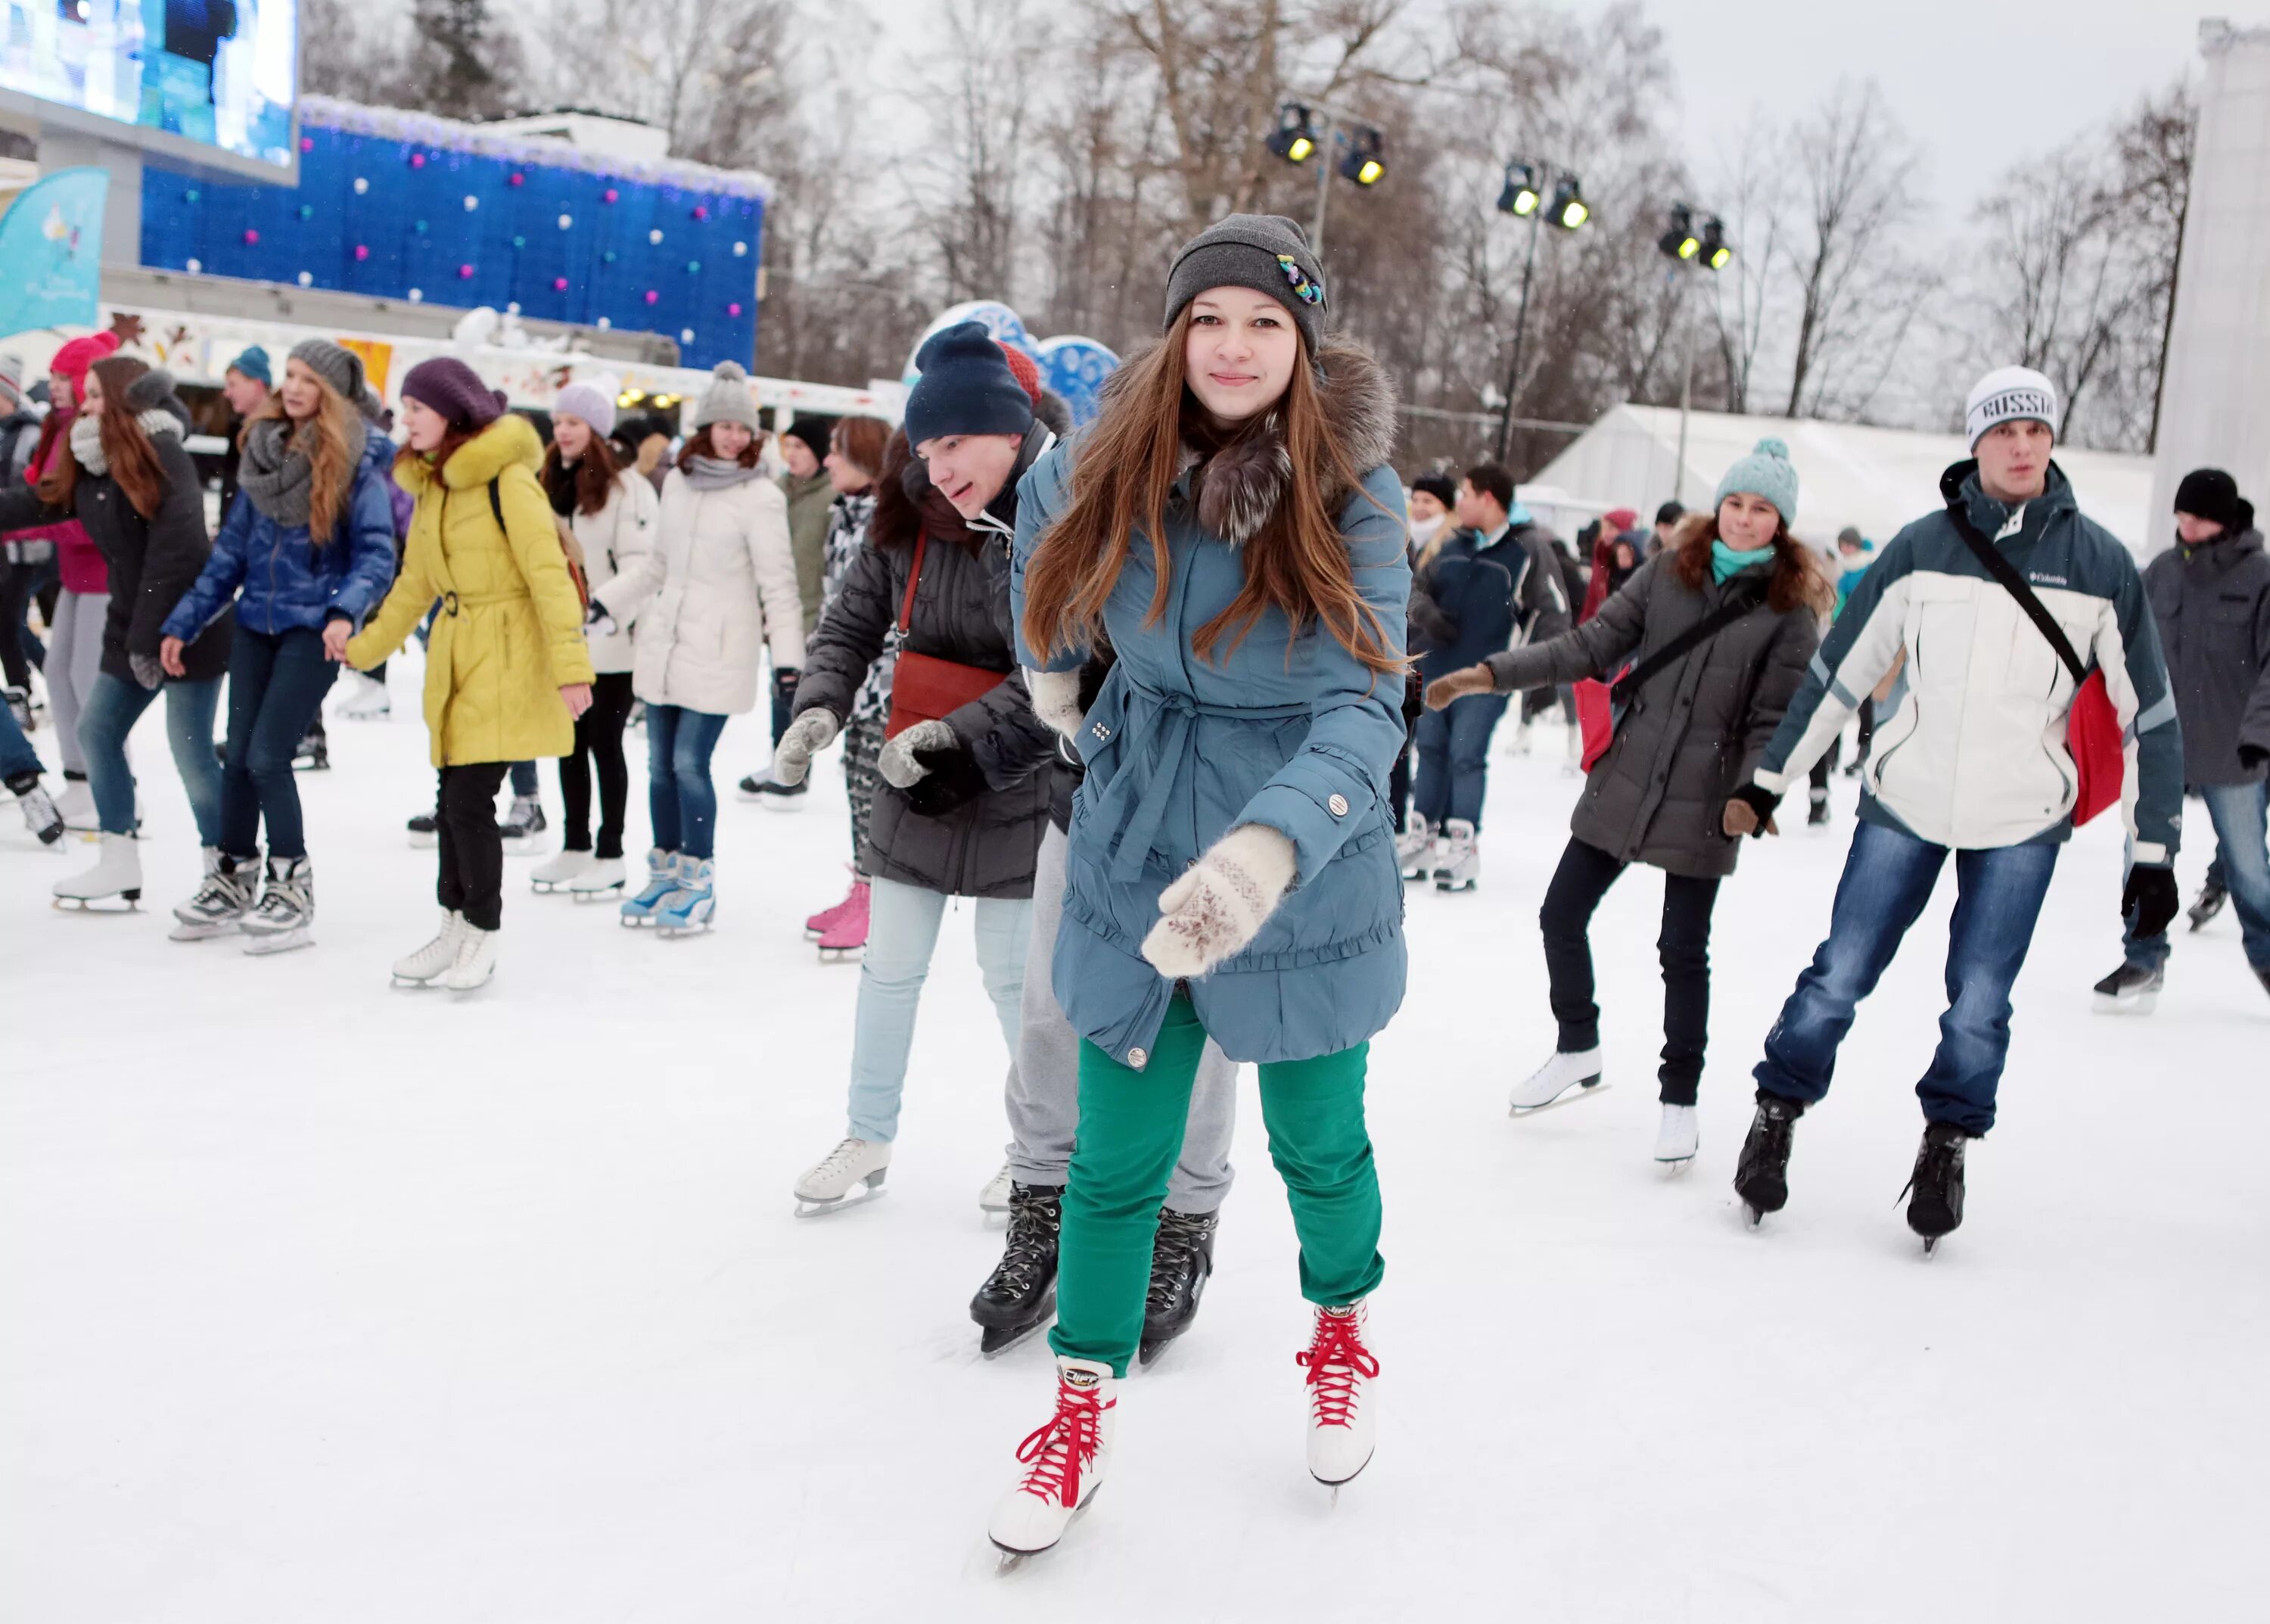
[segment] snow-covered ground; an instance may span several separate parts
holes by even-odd
[[[1968,1224],[1926,1264],[1895,1205],[1919,1126],[1910,1089],[1933,1041],[1950,879],[1850,1041],[1833,1100],[1799,1127],[1790,1209],[1751,1232],[1728,1188],[1760,1039],[1823,928],[1852,812],[1842,779],[1835,831],[1750,847],[1718,909],[1714,1040],[1698,1165],[1670,1179],[1653,1168],[1657,880],[1630,875],[1597,925],[1613,1092],[1572,1109],[1510,1122],[1503,1091],[1551,1046],[1534,914],[1575,794],[1549,733],[1538,757],[1498,760],[1480,894],[1411,894],[1412,985],[1402,1015],[1375,1047],[1371,1116],[1387,1203],[1382,1450],[1334,1510],[1302,1471],[1294,1241],[1249,1092],[1215,1278],[1194,1332],[1124,1389],[1111,1482],[1057,1554],[998,1577],[983,1519],[1051,1394],[1042,1345],[983,1363],[964,1308],[999,1249],[974,1198],[1000,1161],[1002,1051],[957,911],[928,993],[889,1199],[819,1221],[791,1217],[790,1181],[839,1136],[857,969],[817,963],[799,920],[841,894],[846,835],[835,765],[791,816],[728,801],[720,818],[720,929],[679,943],[619,929],[612,908],[533,897],[512,866],[499,977],[472,998],[391,990],[386,964],[430,932],[433,859],[401,836],[430,790],[412,663],[399,664],[391,724],[333,724],[334,771],[302,777],[320,901],[316,948],[269,960],[164,939],[197,857],[154,711],[137,742],[150,805],[147,912],[122,919],[54,913],[46,888],[68,859],[0,834],[0,1613],[29,1624],[687,1624],[774,1619],[1999,1620],[2260,1618],[2269,1246],[2259,1146],[2270,1139],[2270,1002],[2246,972],[2229,917],[2180,944],[2159,1013],[2139,1022],[2094,1017],[2088,986],[2118,960],[2118,834],[2095,827],[2067,853],[2022,983],[2000,1130],[1972,1153]],[[727,782],[763,760],[762,723],[729,728],[717,765]]]

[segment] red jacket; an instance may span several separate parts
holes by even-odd
[[[9,533],[11,540],[45,539],[55,543],[63,590],[85,596],[106,596],[108,590],[108,567],[99,548],[78,520],[74,519]],[[26,470],[26,480],[35,485],[56,459],[70,455],[68,442],[70,424],[75,412],[57,406],[41,426],[41,440]]]

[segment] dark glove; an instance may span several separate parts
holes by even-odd
[[[147,690],[157,691],[165,680],[164,670],[158,657],[153,655],[133,654],[129,656],[130,667],[137,683]]]
[[[775,693],[783,703],[792,702],[797,686],[800,673],[797,669],[775,667],[773,673]]]
[[[2162,935],[2179,910],[2181,896],[2170,865],[2137,864],[2131,867],[2122,895],[2122,915],[2133,935],[2142,939]]]
[[[2256,742],[2245,742],[2239,745],[2237,752],[2239,762],[2243,769],[2250,773],[2259,772],[2270,768],[2270,747]]]
[[[604,637],[615,635],[619,628],[603,603],[594,597],[588,605],[584,625],[594,634]]]
[[[970,751],[958,743],[949,745],[919,748],[914,753],[915,760],[925,769],[924,775],[903,791],[912,810],[922,815],[935,818],[948,814],[985,792],[989,787],[983,771]]]
[[[1753,782],[1743,785],[1732,791],[1730,799],[1740,801],[1749,806],[1756,815],[1757,826],[1752,832],[1752,839],[1762,835],[1782,798]]]

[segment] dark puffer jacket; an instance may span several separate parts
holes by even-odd
[[[1803,679],[1819,640],[1817,606],[1810,602],[1780,613],[1765,603],[1773,569],[1746,570],[1722,586],[1707,578],[1700,591],[1684,584],[1668,552],[1647,561],[1589,620],[1558,639],[1495,655],[1487,661],[1500,693],[1613,675],[1653,653],[1737,595],[1755,605],[1747,614],[1658,671],[1618,713],[1613,742],[1593,768],[1570,825],[1574,837],[1612,855],[1692,878],[1721,878],[1735,871],[1740,842],[1723,834],[1722,814],[1728,796],[1752,774]]]
[[[933,538],[926,545],[909,632],[898,649],[1006,673],[1002,684],[946,718],[984,775],[988,791],[938,817],[916,812],[903,790],[879,782],[863,864],[871,875],[951,894],[1019,900],[1032,895],[1036,855],[1063,769],[1054,735],[1035,715],[1016,656],[1010,606],[1011,544],[1019,479],[1055,436],[1036,423],[999,498],[977,524],[975,548]],[[841,723],[849,716],[869,667],[884,650],[904,597],[916,549],[909,539],[886,545],[881,509],[811,639],[797,689],[796,711],[824,707]],[[886,479],[898,478],[902,436],[895,438]],[[921,484],[918,463],[910,483]]]
[[[2223,785],[2251,782],[2264,775],[2240,763],[2241,743],[2270,752],[2270,560],[2259,531],[2251,530],[2192,548],[2178,545],[2156,556],[2144,572],[2144,584],[2156,618],[2182,738],[2187,784]]]
[[[146,519],[137,513],[114,477],[78,471],[69,510],[47,507],[28,484],[0,493],[0,531],[78,518],[108,564],[110,590],[100,669],[122,681],[135,682],[129,656],[158,656],[164,619],[197,581],[212,551],[204,517],[203,486],[182,440],[189,416],[177,397],[168,393],[152,409],[177,419],[181,430],[150,434],[165,486],[157,513]],[[188,681],[208,681],[226,674],[234,623],[234,612],[225,609],[187,647],[182,655]]]

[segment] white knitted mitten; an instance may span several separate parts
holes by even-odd
[[[909,789],[927,775],[929,769],[916,759],[916,752],[924,749],[939,749],[952,746],[957,739],[952,726],[942,719],[919,721],[886,742],[878,757],[878,769],[887,782],[901,790]]]
[[[1079,701],[1079,671],[1053,673],[1027,670],[1024,671],[1034,711],[1045,724],[1061,735],[1070,738],[1078,733],[1085,718]]]
[[[812,755],[834,739],[841,725],[832,712],[816,706],[795,716],[775,749],[770,773],[775,782],[790,787],[804,781]]]
[[[1277,829],[1259,823],[1238,826],[1210,848],[1193,867],[1167,888],[1160,898],[1161,920],[1144,938],[1142,954],[1164,976],[1173,980],[1198,976],[1249,946],[1293,882],[1298,864],[1292,842]]]

